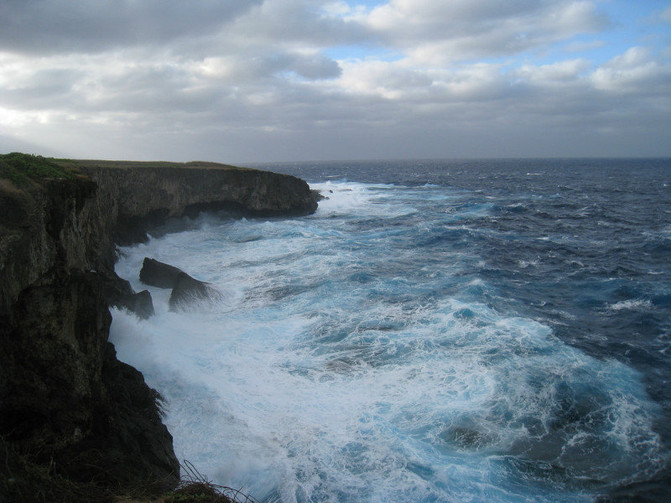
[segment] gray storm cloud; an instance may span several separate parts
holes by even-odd
[[[371,7],[337,1],[264,0],[250,1],[145,1],[6,0],[0,4],[0,148],[8,150],[31,144],[39,153],[88,157],[187,160],[197,158],[231,162],[330,158],[607,155],[669,155],[671,64],[668,11],[641,13],[641,33],[637,38],[614,19],[616,2],[515,0],[510,2],[418,0],[394,0]]]

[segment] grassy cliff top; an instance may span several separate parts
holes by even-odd
[[[86,160],[64,159],[53,159],[53,162],[64,168],[76,169],[79,168],[174,168],[197,169],[218,169],[241,170],[249,169],[220,163],[202,161],[180,162],[150,161],[107,160]]]
[[[48,179],[70,179],[77,176],[69,169],[56,163],[54,159],[47,158],[40,156],[18,153],[10,153],[8,154],[0,155],[0,179],[6,179],[11,181],[15,186],[19,187],[24,185],[30,180],[38,181]]]
[[[239,170],[248,170],[250,169],[220,163],[200,161],[184,162],[186,163],[156,161],[152,162],[144,161],[128,161],[63,159],[51,158],[15,152],[0,155],[0,179],[10,180],[15,186],[20,187],[24,185],[30,180],[37,181],[49,179],[70,179],[76,177],[78,169],[87,168],[106,168],[110,169],[119,168],[123,169],[164,168],[198,169]]]

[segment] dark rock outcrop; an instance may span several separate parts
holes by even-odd
[[[110,226],[101,217],[95,184],[89,177],[27,181],[20,188],[0,179],[0,205],[11,208],[11,218],[1,218],[0,224],[0,436],[17,451],[31,457],[31,462],[47,464],[53,473],[75,482],[91,483],[91,469],[96,471],[95,482],[110,486],[153,481],[168,486],[175,484],[179,476],[179,465],[172,450],[172,438],[162,422],[155,401],[137,400],[141,395],[156,397],[137,370],[132,378],[121,378],[132,373],[117,361],[107,342],[111,317],[108,307],[112,290],[135,296],[113,272],[114,250],[106,236]],[[108,241],[110,248],[99,245]],[[109,470],[112,461],[117,469]]]
[[[147,289],[140,292],[135,292],[132,288],[129,282],[120,278],[115,274],[112,276],[105,276],[101,275],[101,281],[103,285],[105,298],[109,306],[127,310],[135,314],[141,319],[146,319],[154,315],[153,301],[150,293]]]
[[[169,306],[171,311],[185,310],[194,303],[209,302],[215,302],[221,300],[221,293],[205,282],[196,279],[174,266],[146,257],[143,261],[143,265],[139,275],[141,281],[146,284],[155,287],[172,289],[171,295],[169,299]]]
[[[178,481],[179,466],[172,449],[172,438],[161,421],[158,394],[145,384],[141,373],[116,359],[114,349],[108,341],[111,318],[109,305],[130,309],[143,318],[154,312],[149,291],[137,293],[114,273],[115,240],[145,239],[147,226],[169,216],[180,216],[205,208],[234,207],[254,215],[307,214],[315,210],[317,201],[305,183],[295,178],[250,170],[216,169],[210,165],[161,166],[149,167],[127,163],[57,161],[14,154],[0,157],[0,448],[20,462],[0,462],[0,502],[15,488],[31,488],[33,477],[16,467],[39,466],[42,475],[122,491],[128,486],[155,483],[168,486]],[[193,294],[208,285],[194,283],[180,274],[177,282]],[[79,174],[63,172],[77,167]]]
[[[179,164],[175,163],[114,162],[110,161],[62,161],[63,165],[72,167],[91,176],[99,185],[100,197],[106,204],[105,210],[114,221],[113,236],[117,244],[127,244],[147,240],[146,232],[171,217],[191,216],[205,210],[231,210],[247,216],[297,216],[311,214],[317,209],[319,195],[311,190],[305,181],[292,176],[213,163],[195,162]]]
[[[221,293],[206,283],[193,278],[182,271],[177,277],[174,284],[169,301],[169,306],[171,311],[187,310],[193,303],[211,302],[215,302],[221,299]]]
[[[152,298],[148,290],[143,290],[132,295],[128,300],[126,305],[128,310],[137,314],[138,317],[142,319],[147,319],[155,314]]]
[[[184,273],[179,268],[169,265],[148,257],[143,260],[143,265],[139,274],[140,281],[147,285],[162,288],[167,288],[172,289],[175,285],[178,276]]]
[[[140,471],[149,474],[148,480],[160,480],[168,474],[179,474],[179,467],[173,451],[172,438],[162,423],[159,394],[145,384],[142,373],[117,359],[114,347],[110,342],[106,344],[102,377],[108,395],[99,416],[105,418],[104,424],[96,425],[102,433],[110,430],[109,424],[121,424],[124,428],[111,428],[112,433],[118,437],[106,437],[105,451],[110,454],[107,463],[109,467],[107,471],[118,470],[130,458],[140,466]],[[142,453],[142,457],[137,457],[138,452]]]

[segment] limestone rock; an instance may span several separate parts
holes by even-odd
[[[102,282],[104,286],[105,298],[109,306],[125,309],[135,314],[140,319],[147,319],[154,315],[153,301],[150,293],[147,289],[140,292],[135,292],[128,281],[118,277],[116,274],[102,276]]]
[[[172,292],[169,301],[170,310],[175,311],[184,310],[194,303],[205,302],[215,302],[221,299],[221,293],[204,282],[195,279],[182,271],[176,278]]]
[[[140,279],[143,283],[160,288],[168,288],[172,289],[169,301],[169,307],[171,311],[185,310],[195,303],[210,302],[215,302],[222,299],[221,293],[205,282],[195,279],[178,268],[145,256],[140,274]]]
[[[142,268],[139,275],[140,281],[148,285],[160,288],[173,288],[179,275],[183,273],[179,268],[161,262],[151,258],[145,257]]]
[[[80,480],[86,470],[97,470],[96,480],[103,481],[105,460],[121,455],[123,462],[115,472],[109,472],[105,483],[110,487],[141,483],[149,478],[160,479],[169,485],[178,482],[179,470],[169,435],[160,421],[159,410],[155,403],[143,405],[132,400],[121,401],[120,397],[154,393],[140,378],[124,379],[127,373],[108,370],[120,364],[107,347],[111,317],[108,307],[114,296],[135,295],[128,284],[114,273],[114,247],[110,237],[114,222],[101,206],[96,185],[89,177],[75,176],[67,178],[25,179],[20,186],[0,178],[0,206],[6,209],[7,218],[0,213],[0,436],[13,450],[33,463],[42,464],[54,473]],[[146,309],[147,295],[140,294],[134,303]],[[0,478],[6,477],[3,466],[0,462]],[[162,456],[142,454],[160,451]],[[21,473],[12,473],[14,478],[22,478]]]
[[[125,300],[123,307],[136,314],[141,319],[147,319],[155,314],[152,297],[148,290],[144,290],[133,294]]]
[[[114,222],[113,236],[116,243],[122,245],[145,241],[147,237],[146,232],[171,217],[191,216],[206,210],[231,210],[246,216],[295,216],[312,214],[318,207],[319,194],[304,181],[293,176],[252,169],[241,168],[220,164],[199,162],[183,163],[156,163],[100,161],[63,161],[64,165],[73,167],[91,176],[98,183],[100,196],[106,211]]]

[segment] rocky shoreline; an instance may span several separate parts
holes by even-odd
[[[134,293],[129,284],[114,273],[115,246],[145,240],[147,230],[170,217],[178,217],[212,209],[228,209],[250,216],[306,215],[316,211],[318,197],[304,181],[291,176],[209,163],[150,163],[56,160],[18,154],[0,156],[0,375],[0,447],[6,461],[0,462],[0,501],[49,501],[57,496],[34,497],[36,471],[109,494],[127,492],[134,487],[163,489],[175,485],[179,479],[179,465],[172,447],[172,438],[161,421],[160,395],[146,385],[140,372],[117,360],[113,346],[108,341],[111,305],[127,308],[147,317],[153,312],[146,292]]]

